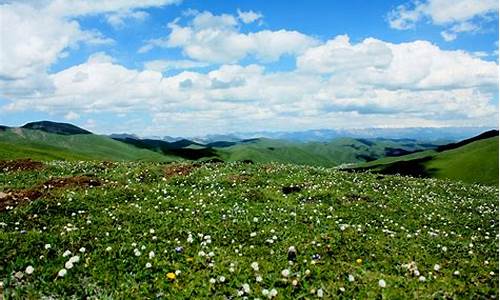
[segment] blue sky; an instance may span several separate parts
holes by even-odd
[[[72,1],[49,0],[0,3],[1,34],[0,55],[0,124],[15,125],[41,119],[71,122],[99,133],[131,132],[143,135],[192,135],[263,130],[301,130],[321,128],[405,127],[426,126],[498,126],[498,2],[489,0],[475,1],[426,0],[420,1],[211,1],[146,0],[139,4],[123,0],[97,1]]]

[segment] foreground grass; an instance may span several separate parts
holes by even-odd
[[[324,168],[283,165],[208,164],[165,173],[166,165],[157,163],[123,163],[63,162],[53,161],[42,170],[0,173],[0,191],[15,191],[39,186],[50,178],[84,175],[98,179],[103,185],[95,187],[69,187],[47,190],[40,199],[0,212],[0,278],[6,300],[47,297],[60,298],[133,299],[145,298],[191,299],[212,297],[216,299],[245,297],[267,299],[273,296],[277,299],[334,298],[489,298],[498,297],[498,188],[436,180],[366,174],[351,174]],[[296,260],[287,253],[292,245],[297,251]],[[66,266],[66,276],[57,275]]]

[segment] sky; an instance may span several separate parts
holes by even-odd
[[[243,1],[187,0],[72,0],[0,1],[0,124],[14,126],[37,120],[69,122],[98,133],[133,133],[144,136],[196,136],[237,132],[386,127],[498,126],[498,0],[465,0],[337,1],[323,0],[305,1],[265,0]]]

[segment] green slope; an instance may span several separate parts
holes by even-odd
[[[490,185],[498,185],[499,150],[498,145],[498,137],[486,139],[485,140],[477,141],[455,149],[439,153],[434,159],[425,164],[430,171],[433,177],[440,178],[447,178],[455,180],[459,180],[472,183],[480,183]]]
[[[262,163],[275,162],[325,166],[333,164],[330,158],[319,155],[315,155],[307,151],[301,145],[278,140],[262,139],[257,139],[257,140],[223,148],[218,148],[218,153],[221,158],[226,161],[237,161],[250,160],[257,163]]]
[[[0,159],[33,158],[31,159],[46,160],[62,159],[65,160],[137,160],[160,161],[168,161],[175,160],[175,157],[170,157],[145,149],[140,149],[112,139],[107,137],[91,134],[64,135],[49,133],[43,131],[19,128],[13,128],[0,131]]]
[[[431,151],[425,151],[395,158],[385,158],[375,161],[354,166],[352,170],[369,170],[375,172],[386,174],[401,174],[422,177],[440,178],[444,179],[459,180],[468,183],[476,183],[490,185],[498,185],[498,168],[499,164],[498,155],[498,136],[472,142],[468,144],[454,149],[441,152]]]
[[[365,162],[400,153],[405,153],[428,149],[437,147],[437,144],[420,143],[410,140],[362,139],[344,138],[340,138],[329,142],[320,142],[298,143],[277,140],[265,139],[258,139],[228,147],[218,148],[218,153],[225,161],[232,161],[251,160],[255,162],[275,162],[322,166],[336,166],[341,164]]]

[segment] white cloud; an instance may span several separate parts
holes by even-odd
[[[253,10],[247,11],[241,11],[239,8],[237,11],[238,17],[243,23],[247,24],[252,23],[258,20],[263,18],[263,15],[260,13],[252,11]]]
[[[95,15],[105,13],[132,11],[136,9],[155,7],[159,7],[167,5],[178,4],[182,2],[182,0],[143,0],[139,1],[133,0],[106,0],[102,1],[86,0],[73,0],[69,1],[65,0],[61,0],[41,1],[34,0],[32,1],[27,1],[33,3],[35,6],[49,2],[44,7],[46,12],[53,15],[70,17],[88,15]]]
[[[24,94],[32,94],[33,96],[53,88],[47,73],[48,68],[61,58],[68,55],[68,52],[82,44],[108,45],[114,41],[95,30],[83,30],[75,18],[87,15],[109,13],[108,17],[113,16],[113,13],[124,14],[131,12],[136,18],[141,16],[141,12],[135,9],[178,3],[178,0],[150,0],[142,1],[120,0],[97,1],[83,0],[68,1],[62,0],[34,1],[10,2],[0,3],[0,96],[8,98],[15,95]],[[119,17],[115,17],[112,22],[119,23]]]
[[[169,131],[178,134],[193,134],[223,132],[230,130],[284,130],[332,127],[480,125],[495,125],[499,111],[493,102],[498,91],[497,63],[482,60],[476,56],[462,51],[445,51],[425,41],[397,44],[389,43],[371,38],[356,44],[351,44],[347,36],[339,36],[306,52],[299,58],[298,69],[284,72],[270,72],[260,65],[224,65],[207,73],[185,71],[173,76],[166,76],[155,70],[133,70],[118,64],[110,57],[102,53],[95,54],[84,63],[51,75],[53,89],[35,97],[17,98],[0,109],[6,112],[21,111],[31,109],[59,113],[73,112],[80,115],[91,113],[123,113],[144,112],[151,115],[151,124],[143,126],[144,134],[163,134]],[[321,66],[316,71],[313,66]]]
[[[66,120],[71,121],[78,120],[80,117],[80,115],[72,111],[71,111],[67,113],[64,117]]]
[[[298,69],[304,72],[329,73],[333,74],[341,72],[336,78],[348,79],[354,81],[358,85],[369,85],[394,89],[449,89],[471,87],[494,89],[498,84],[498,65],[494,62],[482,60],[475,55],[462,51],[446,51],[426,41],[417,41],[406,43],[394,44],[371,38],[366,39],[358,44],[351,44],[346,36],[339,36],[322,45],[308,49],[305,53],[297,58]]]
[[[136,10],[138,11],[122,11],[115,13],[108,14],[106,17],[106,20],[113,28],[118,29],[125,27],[126,21],[131,21],[129,20],[138,21],[143,21],[150,15],[146,12],[141,10]]]
[[[148,41],[138,52],[147,52],[154,47],[181,48],[186,56],[195,60],[214,63],[234,63],[248,56],[253,56],[260,61],[264,62],[277,61],[282,55],[289,54],[294,55],[302,53],[309,47],[318,43],[315,39],[296,31],[281,30],[275,31],[265,30],[247,33],[240,33],[238,20],[234,16],[225,14],[221,15],[214,15],[209,12],[196,13],[188,26],[180,26],[177,21],[169,24],[170,34],[166,37]]]
[[[189,69],[207,67],[209,64],[202,62],[195,61],[191,60],[151,60],[153,61],[148,61],[144,63],[144,67],[146,70],[150,70],[159,72],[163,72],[168,70]]]
[[[478,32],[481,28],[479,25],[471,22],[463,22],[455,24],[448,29],[444,31],[441,32],[441,36],[446,40],[444,41],[452,41],[456,39],[459,33],[468,32],[475,33],[473,32]]]
[[[392,60],[392,51],[384,42],[374,39],[366,39],[362,42],[351,46],[348,35],[341,35],[317,47],[310,48],[302,55],[298,57],[297,62],[298,68],[304,71],[324,73],[330,73],[346,71],[354,69],[363,69],[372,67],[377,69],[382,68],[387,68]]]
[[[446,41],[453,41],[458,35],[458,33],[469,32],[478,32],[481,27],[481,21],[489,21],[489,17],[493,14],[497,14],[499,5],[497,0],[479,0],[475,1],[465,0],[427,0],[421,1],[413,0],[404,5],[400,5],[388,13],[388,21],[391,28],[401,30],[405,30],[415,28],[416,23],[423,20],[428,20],[436,25],[442,26],[446,28],[441,34]]]
[[[81,30],[79,24],[75,21],[70,21],[44,14],[30,6],[19,4],[4,4],[0,6],[0,18],[1,22],[0,31],[1,40],[0,47],[0,76],[8,78],[23,78],[35,73],[44,72],[45,68],[55,62],[68,47],[74,47],[81,42],[92,42],[97,43],[105,41],[96,33]],[[28,38],[19,38],[24,36]]]

